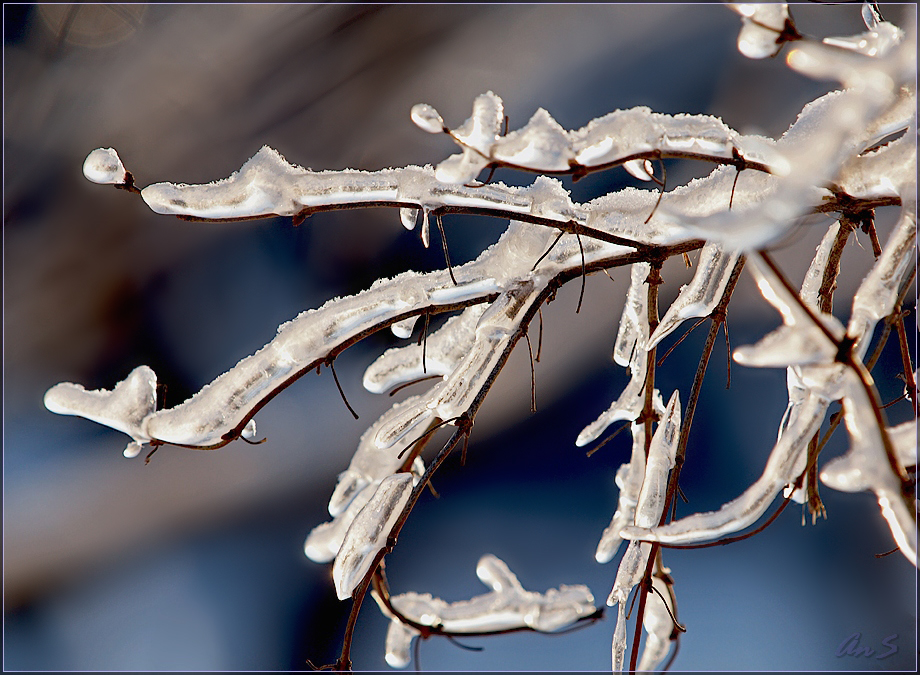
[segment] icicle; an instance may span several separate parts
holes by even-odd
[[[86,158],[83,165],[84,176],[89,180],[98,184],[113,184],[122,185],[127,181],[127,173],[123,164],[116,151],[111,148],[99,148],[91,152]]]
[[[399,210],[400,219],[403,226],[410,231],[414,229],[416,225],[418,216],[418,209],[414,208],[402,207]]]
[[[156,407],[156,376],[153,370],[146,366],[140,366],[131,371],[125,380],[117,384],[113,390],[87,390],[80,385],[71,383],[60,383],[48,390],[44,397],[44,405],[49,411],[59,414],[80,416],[120,431],[132,437],[140,446],[151,439],[145,423]]]
[[[411,119],[418,127],[427,132],[433,134],[445,132],[444,121],[438,112],[430,105],[420,103],[415,105],[411,108],[410,115]]]
[[[429,249],[430,243],[430,231],[429,210],[426,208],[422,208],[422,216],[421,239],[424,247]]]
[[[659,523],[664,506],[669,472],[674,465],[681,421],[681,410],[678,392],[676,390],[669,401],[665,415],[659,424],[653,436],[649,449],[644,479],[638,497],[635,515],[635,525],[641,527],[654,527]]]
[[[682,287],[677,297],[667,310],[657,327],[648,340],[648,350],[656,346],[669,335],[684,321],[690,318],[699,318],[709,316],[721,300],[732,272],[739,257],[736,252],[726,252],[719,244],[707,244],[701,251],[695,274],[690,283]]]
[[[625,653],[627,648],[626,641],[626,630],[627,626],[625,602],[621,602],[618,608],[616,623],[612,641],[612,672],[622,672],[624,669]]]
[[[632,423],[631,428],[633,440],[630,462],[622,464],[616,474],[615,481],[619,491],[618,505],[610,524],[603,532],[595,553],[595,559],[602,564],[609,562],[615,555],[622,541],[620,533],[623,527],[634,524],[636,506],[645,473],[645,452],[644,448],[645,430],[644,424]]]
[[[517,578],[503,561],[490,553],[481,557],[477,564],[476,571],[477,577],[497,594],[523,593],[524,589]]]
[[[651,544],[644,541],[630,541],[619,565],[613,587],[607,599],[607,605],[625,604],[630,592],[642,579],[651,549]]]
[[[412,489],[412,475],[408,473],[399,473],[383,479],[368,503],[355,518],[348,530],[333,566],[333,577],[338,599],[343,600],[348,598],[367,573],[376,555],[385,545],[393,527],[408,502]]]

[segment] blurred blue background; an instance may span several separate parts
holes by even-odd
[[[337,295],[358,292],[380,276],[443,266],[437,242],[427,251],[389,209],[319,214],[297,228],[286,219],[224,224],[190,223],[154,215],[133,195],[89,184],[81,175],[82,160],[92,148],[114,146],[139,182],[204,182],[227,176],[266,143],[313,170],[437,163],[454,150],[448,141],[418,131],[407,117],[413,103],[430,102],[453,127],[468,117],[474,96],[491,89],[503,98],[513,130],[542,105],[567,129],[617,108],[646,105],[659,112],[714,113],[739,132],[780,135],[804,104],[830,88],[790,73],[779,60],[747,61],[735,49],[739,18],[720,5],[641,5],[38,5],[4,5],[4,669],[9,670],[299,670],[336,659],[349,604],[336,601],[329,566],[313,564],[301,552],[306,533],[328,518],[325,505],[362,432],[393,400],[360,390],[361,373],[379,352],[400,342],[386,331],[340,356],[336,369],[360,421],[352,420],[328,375],[304,377],[256,416],[264,445],[235,444],[211,453],[163,447],[148,465],[120,457],[126,437],[83,420],[52,415],[41,406],[43,391],[61,380],[109,389],[141,362],[154,368],[173,406],[272,338],[278,324]],[[626,385],[626,373],[608,359],[629,274],[589,277],[584,309],[575,316],[578,288],[566,287],[544,311],[544,355],[536,370],[537,415],[530,415],[530,368],[525,351],[516,351],[478,416],[466,466],[451,458],[433,480],[441,499],[425,495],[386,562],[392,590],[430,592],[452,602],[484,592],[473,571],[481,554],[498,554],[531,590],[585,582],[602,604],[617,568],[593,561],[594,548],[616,505],[615,470],[630,454],[625,433],[589,459],[572,441]],[[822,489],[829,518],[812,526],[794,504],[765,532],[729,547],[664,552],[676,584],[679,619],[687,626],[675,670],[913,670],[916,664],[916,571],[900,554],[875,558],[893,545],[871,494],[848,495]],[[785,373],[734,367],[729,392],[722,344],[711,362],[681,482],[690,501],[678,513],[712,509],[741,492],[762,470],[785,405]],[[464,641],[485,651],[468,652],[440,639],[422,644],[420,666],[427,670],[609,670],[611,616],[580,631],[557,637],[524,634]],[[732,345],[752,343],[780,321],[744,277],[729,315]],[[471,259],[500,235],[504,223],[455,216],[445,220],[454,264]],[[860,32],[859,6],[795,6],[799,29],[822,36]],[[353,656],[356,670],[382,669],[386,621],[369,601],[359,619]],[[702,327],[668,357],[657,380],[665,398],[678,386],[685,401],[705,332]],[[828,221],[817,218],[776,253],[792,279],[799,282]],[[850,246],[834,310],[846,318],[848,298],[870,264],[869,251]],[[580,202],[636,182],[616,170],[567,184]],[[895,633],[898,652],[884,660],[835,655],[854,632],[871,648]],[[898,352],[889,348],[875,372],[884,401],[900,396]],[[665,267],[662,311],[691,273],[675,260]],[[709,166],[668,163],[669,182],[683,183]],[[500,171],[495,179],[527,185],[533,177]],[[847,448],[842,430],[825,452],[830,458]],[[910,418],[904,404],[887,409],[893,424]],[[881,7],[896,22],[916,6]],[[892,213],[879,213],[880,228],[891,227]]]

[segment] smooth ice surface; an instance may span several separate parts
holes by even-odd
[[[151,439],[145,427],[148,417],[154,412],[156,404],[156,376],[153,370],[146,366],[140,366],[131,371],[127,378],[115,386],[113,390],[87,390],[80,385],[71,383],[60,383],[48,390],[44,397],[44,405],[49,411],[59,414],[81,416],[127,434],[140,446]],[[125,456],[133,456],[127,452]]]
[[[670,595],[667,584],[659,576],[652,576],[652,585],[659,593],[651,592],[647,598],[643,619],[643,627],[647,634],[646,640],[637,667],[639,671],[657,671],[662,664],[670,649],[670,636],[674,625],[669,612],[670,602]]]
[[[638,497],[635,515],[635,525],[642,527],[654,527],[660,520],[664,506],[669,474],[674,465],[681,424],[681,411],[679,395],[676,390],[670,399],[664,416],[657,427],[650,444],[643,482]]]
[[[648,348],[651,349],[688,319],[708,316],[716,307],[721,299],[739,256],[737,252],[728,252],[719,244],[706,244],[700,253],[696,271],[690,283],[682,287],[677,297],[668,308],[657,327],[648,340]]]
[[[399,473],[384,478],[366,505],[357,515],[346,533],[345,538],[333,564],[333,578],[336,589],[337,597],[341,600],[347,599],[368,572],[378,552],[385,546],[393,526],[408,502],[412,489],[412,473]]]

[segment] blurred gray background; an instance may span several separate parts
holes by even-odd
[[[361,390],[361,373],[377,354],[399,342],[386,331],[347,351],[336,368],[360,421],[350,418],[328,374],[306,376],[257,415],[262,446],[236,443],[213,453],[163,447],[148,465],[121,457],[125,436],[78,418],[55,416],[42,408],[42,393],[60,380],[109,389],[142,362],[154,368],[173,406],[271,339],[278,324],[337,295],[358,292],[380,276],[444,266],[437,242],[427,252],[389,209],[318,214],[297,228],[287,218],[227,224],[190,223],[151,214],[137,196],[88,183],[81,175],[82,159],[95,147],[115,147],[141,186],[158,181],[203,182],[226,177],[266,143],[297,164],[318,170],[436,163],[453,151],[450,142],[415,129],[407,113],[415,102],[431,103],[453,127],[469,116],[473,97],[490,89],[503,98],[514,130],[542,105],[567,129],[615,109],[645,104],[659,112],[711,113],[741,132],[781,135],[804,104],[831,87],[790,73],[780,59],[750,62],[736,52],[738,16],[717,5],[565,5],[4,5],[4,668],[12,670],[297,670],[335,660],[349,603],[336,602],[329,566],[312,564],[302,553],[303,538],[321,521],[337,474],[346,467],[362,431],[393,401]],[[589,277],[584,309],[576,316],[577,282],[544,309],[544,355],[536,370],[537,415],[530,415],[530,372],[526,352],[516,351],[478,418],[466,466],[452,458],[434,480],[442,498],[424,497],[387,562],[392,589],[436,593],[450,602],[484,592],[473,571],[484,552],[502,557],[530,590],[586,582],[602,603],[616,570],[593,562],[594,547],[616,504],[613,476],[630,451],[625,433],[589,459],[572,441],[625,386],[626,373],[608,359],[629,274]],[[693,670],[897,670],[916,666],[916,574],[900,554],[875,559],[893,545],[870,494],[844,495],[823,489],[829,520],[803,527],[795,505],[764,533],[730,547],[665,553],[676,582],[679,618],[688,627],[674,668]],[[710,509],[739,494],[761,472],[785,404],[785,373],[734,368],[729,393],[721,344],[710,367],[681,484],[691,501],[680,513]],[[465,641],[486,650],[469,653],[441,639],[421,645],[422,669],[609,670],[611,617],[568,636],[519,635]],[[732,344],[749,344],[780,321],[743,278],[730,314]],[[454,264],[471,259],[498,237],[505,224],[477,217],[445,219]],[[862,31],[858,6],[806,6],[793,7],[800,30],[821,36]],[[385,620],[370,602],[359,620],[353,657],[356,669],[382,669]],[[661,369],[660,390],[688,392],[704,332],[702,328],[674,352]],[[798,283],[828,220],[805,222],[776,255]],[[868,250],[850,246],[835,310],[846,318],[848,297],[871,262]],[[637,182],[616,170],[567,185],[581,202]],[[837,648],[856,631],[864,645],[883,651],[882,639],[897,633],[898,653],[884,660],[836,656]],[[899,396],[897,352],[889,349],[875,374],[885,401]],[[665,267],[662,311],[691,273],[678,261]],[[669,162],[669,182],[681,183],[711,167]],[[916,6],[885,6],[881,11],[896,22]],[[498,171],[497,180],[527,185],[534,177]],[[910,418],[903,404],[887,410],[893,423]],[[826,452],[831,457],[847,447],[842,432]],[[890,227],[892,213],[879,213],[880,228]]]

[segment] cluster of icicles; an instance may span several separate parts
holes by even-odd
[[[111,391],[88,391],[72,382],[55,385],[44,397],[49,411],[89,418],[131,436],[124,456],[136,456],[145,443],[215,448],[237,437],[255,436],[254,414],[263,401],[288,382],[323,363],[333,350],[371,329],[389,326],[398,337],[408,338],[421,314],[461,310],[421,345],[391,348],[366,369],[363,385],[372,392],[384,392],[428,374],[442,376],[427,392],[398,402],[364,433],[328,504],[332,520],[313,529],[305,543],[305,554],[317,562],[332,562],[337,597],[347,599],[369,571],[425,469],[421,458],[402,471],[404,451],[437,424],[468,413],[501,367],[503,358],[553,279],[596,263],[612,267],[644,246],[664,246],[704,239],[696,272],[651,333],[647,318],[649,263],[635,262],[615,345],[614,361],[630,370],[631,379],[616,401],[578,436],[576,445],[591,443],[618,419],[632,422],[632,455],[618,470],[619,505],[597,548],[597,561],[610,562],[623,540],[628,540],[607,604],[619,607],[613,642],[613,669],[622,669],[626,645],[625,600],[644,575],[652,542],[689,543],[706,541],[752,525],[781,491],[801,502],[805,493],[793,485],[805,468],[808,441],[819,429],[831,402],[842,399],[851,450],[825,464],[819,476],[826,485],[845,491],[873,490],[899,549],[916,565],[916,522],[899,497],[899,480],[887,463],[880,430],[860,380],[837,357],[837,340],[849,335],[856,359],[864,358],[876,324],[893,310],[916,251],[915,51],[911,39],[867,9],[867,34],[793,44],[786,59],[791,67],[818,78],[834,76],[846,87],[811,102],[780,140],[740,135],[709,115],[659,115],[645,108],[616,111],[576,131],[565,131],[542,109],[520,130],[501,136],[502,101],[491,91],[475,99],[471,118],[452,131],[430,105],[415,105],[410,116],[425,131],[450,134],[463,150],[434,167],[314,172],[291,164],[266,146],[229,178],[206,185],[158,183],[140,191],[155,212],[212,220],[300,214],[347,205],[394,206],[407,229],[423,214],[422,241],[429,245],[428,216],[448,209],[488,211],[512,220],[499,242],[454,272],[404,273],[351,297],[337,298],[282,325],[273,340],[175,408],[156,410],[156,375],[141,365]],[[635,423],[644,405],[647,353],[687,319],[708,316],[720,302],[733,269],[743,254],[764,298],[780,312],[784,325],[754,345],[735,350],[733,359],[747,366],[787,368],[789,403],[763,475],[742,494],[719,509],[659,525],[681,425],[680,397],[675,391],[666,406],[657,389],[652,397],[661,419],[646,450],[645,425]],[[832,196],[828,186],[857,200],[901,199],[901,215],[875,266],[856,292],[848,326],[819,310],[818,290],[839,225],[832,225],[818,248],[799,295],[825,325],[820,328],[755,252],[786,234],[797,219]],[[393,623],[387,638],[387,661],[398,668],[408,664],[409,643],[426,626],[456,634],[527,627],[547,631],[561,629],[596,611],[590,591],[578,585],[541,594],[524,591],[503,562],[486,555],[476,571],[493,592],[458,604],[408,592],[391,598],[392,607],[416,626],[404,623],[381,603]],[[663,194],[629,188],[583,204],[574,203],[560,182],[540,175],[529,188],[470,184],[486,166],[505,165],[542,173],[581,171],[620,164],[641,179],[652,179],[651,157],[693,156],[723,164],[709,175]],[[788,14],[784,5],[737,5],[743,24],[738,48],[753,59],[771,55]],[[656,575],[643,622],[649,636],[639,669],[656,668],[667,655],[672,624],[671,589]],[[88,155],[83,172],[93,182],[123,185],[129,175],[114,149],[98,149]],[[917,445],[913,421],[887,430],[901,466],[916,465]],[[555,242],[554,229],[574,224],[611,236],[612,241],[566,233]],[[880,140],[905,129],[903,137],[872,150]]]

